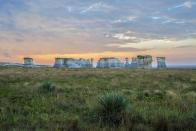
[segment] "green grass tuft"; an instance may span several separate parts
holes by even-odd
[[[96,109],[97,115],[98,118],[100,123],[105,125],[114,126],[118,126],[123,123],[124,116],[126,113],[128,108],[128,104],[129,104],[127,99],[123,96],[116,93],[108,93],[104,95],[99,97],[98,100],[98,104]]]
[[[44,81],[40,87],[40,92],[46,93],[49,92],[54,92],[56,88],[51,82],[47,81],[45,81],[45,83]]]

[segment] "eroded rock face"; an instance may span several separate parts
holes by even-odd
[[[138,56],[137,57],[138,68],[152,68],[152,60],[153,62],[152,56],[149,55],[143,56],[140,55]]]
[[[133,59],[132,57],[131,68],[137,68],[138,64],[137,62],[137,58],[134,57]]]
[[[54,67],[63,67],[64,65],[64,59],[62,58],[55,58],[55,62]]]
[[[112,58],[100,58],[97,64],[97,68],[118,68],[123,67],[123,65],[119,59],[111,57]]]
[[[86,59],[81,59],[83,58],[78,59],[68,58],[56,58],[55,61],[54,67],[61,68],[61,67],[72,68],[92,68],[92,60]]]
[[[98,62],[97,63],[97,68],[134,68],[151,69],[152,67],[152,65],[153,59],[151,55],[139,55],[136,57],[132,58],[132,62],[129,62],[129,58],[125,58],[125,60],[126,61],[122,62],[117,58],[112,57],[100,58]],[[65,58],[56,58],[55,61],[54,67],[61,68],[59,67],[74,68],[92,68],[93,66],[93,59],[85,59],[79,58],[81,59]],[[166,68],[165,57],[157,57],[158,68]]]
[[[158,69],[162,69],[167,68],[165,60],[167,59],[164,57],[157,57],[157,67]]]
[[[26,57],[24,59],[24,65],[34,65],[33,60],[32,58]]]
[[[131,67],[134,68],[146,68],[144,69],[148,68],[146,69],[151,68],[152,68],[152,60],[153,62],[152,56],[148,55],[143,56],[141,55],[138,56],[133,58],[132,59]]]
[[[130,66],[129,62],[129,58],[125,58],[125,63],[124,67],[127,68],[131,67]]]

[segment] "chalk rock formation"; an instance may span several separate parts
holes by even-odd
[[[152,60],[153,62],[152,56],[148,55],[143,56],[139,55],[138,57],[137,55],[137,64],[138,68],[148,68],[146,69],[151,68],[152,68]]]
[[[90,68],[92,67],[92,63],[90,62],[93,60],[85,59],[81,59],[83,58],[78,59],[68,58],[55,58],[55,62],[54,67],[59,68],[63,67],[70,68]]]
[[[157,57],[157,67],[158,69],[162,69],[167,68],[165,60],[165,57]]]
[[[26,57],[24,59],[24,65],[29,66],[30,66],[34,65],[33,60],[32,58]]]
[[[98,62],[97,63],[97,68],[119,68],[123,66],[123,65],[119,59],[112,57],[108,57],[110,58],[100,58]]]

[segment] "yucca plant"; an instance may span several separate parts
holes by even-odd
[[[53,92],[55,90],[55,86],[50,82],[48,81],[44,81],[46,82],[43,82],[40,88],[40,91],[43,92]]]
[[[113,126],[119,126],[122,122],[124,120],[125,114],[127,111],[128,106],[128,102],[126,98],[123,96],[116,93],[108,93],[104,95],[99,97],[98,99],[97,112],[97,117],[99,120],[100,124],[104,125]]]

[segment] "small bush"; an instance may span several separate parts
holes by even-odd
[[[165,92],[160,90],[154,90],[153,92],[153,96],[159,99],[163,99],[165,96]]]
[[[68,120],[67,119],[66,125],[67,129],[65,130],[70,131],[82,131],[82,130],[79,125],[79,121],[78,118],[73,118]]]
[[[153,129],[151,129],[147,126],[143,124],[137,124],[139,125],[135,125],[133,129],[130,131],[151,131]]]
[[[46,92],[51,92],[55,91],[55,86],[50,82],[47,81],[43,83],[40,87],[40,91],[45,93]]]
[[[118,125],[122,124],[123,120],[125,120],[125,116],[128,106],[128,102],[126,98],[118,94],[114,93],[109,93],[107,94],[102,96],[98,98],[98,105],[96,111],[97,115],[96,115],[101,125],[102,124],[110,126],[120,126]]]
[[[155,131],[168,131],[169,129],[169,124],[168,120],[164,117],[158,116],[157,120],[154,125]]]
[[[175,112],[171,111],[173,112],[166,112],[165,114],[161,112],[160,113],[160,114],[155,116],[151,121],[152,121],[154,130],[157,131],[187,131],[185,130],[190,131],[194,131],[196,129],[195,122],[195,118],[196,118],[194,114],[194,112],[186,114],[182,114],[182,112]]]
[[[145,90],[143,91],[139,91],[137,95],[137,98],[140,100],[155,101],[163,99],[165,96],[165,92],[164,92],[160,90],[155,90],[151,91],[149,90]]]

